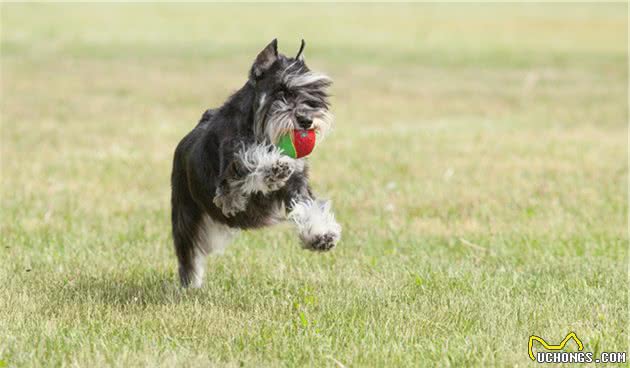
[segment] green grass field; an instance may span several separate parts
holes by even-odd
[[[0,366],[204,366],[251,367],[534,366],[527,354],[527,340],[532,333],[556,344],[572,330],[584,341],[585,351],[628,351],[628,304],[627,5],[490,5],[27,5],[1,5],[2,93],[0,283]],[[257,52],[275,36],[286,54],[295,53],[303,36],[309,65],[332,76],[336,130],[311,158],[313,186],[319,195],[331,199],[344,230],[342,242],[328,255],[303,251],[290,225],[241,234],[223,255],[209,258],[207,282],[202,289],[183,291],[178,287],[169,216],[170,165],[174,148],[208,107],[216,106],[241,85]]]

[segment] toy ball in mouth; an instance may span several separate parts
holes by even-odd
[[[310,129],[306,130],[296,129],[282,136],[278,141],[277,145],[282,151],[286,155],[293,158],[300,158],[308,156],[314,149],[316,142],[316,134],[315,129]]]

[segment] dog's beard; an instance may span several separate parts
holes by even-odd
[[[330,130],[331,130],[334,118],[332,114],[327,110],[322,110],[319,115],[314,118],[313,121],[312,128],[317,132],[318,136],[318,141],[324,140]]]
[[[274,144],[278,143],[281,137],[291,132],[296,129],[303,129],[298,125],[293,111],[281,108],[275,109],[273,105],[268,116],[262,116],[256,125],[256,135],[264,140],[267,140]],[[311,113],[313,118],[311,127],[308,129],[315,129],[319,141],[323,140],[331,129],[333,121],[333,115],[327,110],[321,109]],[[277,105],[283,105],[282,101]]]
[[[281,100],[276,100],[265,111],[260,111],[255,123],[255,132],[259,140],[267,140],[274,144],[276,144],[282,136],[293,130],[295,125],[293,117],[293,113],[288,107],[285,101]]]

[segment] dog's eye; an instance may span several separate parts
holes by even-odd
[[[313,101],[308,101],[304,103],[304,104],[307,108],[315,110],[322,107],[321,104]]]

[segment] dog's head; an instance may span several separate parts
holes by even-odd
[[[323,138],[331,126],[333,119],[329,109],[327,89],[332,83],[331,79],[323,74],[311,71],[304,62],[304,41],[295,57],[287,57],[277,52],[277,40],[275,39],[259,53],[250,70],[249,81],[255,88],[255,100],[253,105],[254,119],[254,132],[258,140],[270,141],[275,144],[281,136],[295,129],[316,129],[319,139]]]

